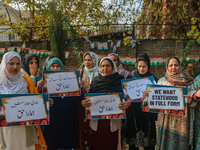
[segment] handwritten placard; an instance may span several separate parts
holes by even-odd
[[[48,124],[48,116],[49,118],[48,112],[49,108],[47,108],[48,106],[48,96],[47,94],[41,95],[42,94],[32,95],[27,95],[29,94],[23,95],[14,95],[8,94],[10,95],[5,94],[3,95],[1,95],[1,101],[3,108],[3,118],[0,118],[8,125],[6,126],[19,125],[23,125],[42,124]],[[1,126],[2,124],[2,120],[0,124]]]
[[[186,89],[181,88],[183,87],[179,87],[165,86],[157,85],[151,86],[153,85],[148,85],[147,87],[147,91],[149,91],[149,96],[145,99],[143,109],[144,107],[144,112],[145,110],[149,111],[150,109],[154,111],[159,110],[157,111],[162,110],[159,112],[169,113],[176,114],[181,114],[180,115],[185,113],[185,103],[183,95],[184,95]],[[179,113],[178,110],[179,111],[183,112],[184,113]],[[149,103],[147,104],[146,105],[146,100]],[[164,110],[168,110],[165,112],[164,111]],[[149,108],[146,108],[147,107]]]
[[[111,94],[93,94],[89,93],[87,94],[86,95],[86,99],[90,99],[92,103],[92,105],[89,109],[87,113],[87,117],[85,118],[92,119],[104,119],[120,118],[124,118],[124,110],[123,112],[120,108],[119,110],[119,104],[121,103],[122,99],[123,98],[121,93]]]
[[[50,96],[66,96],[70,95],[67,93],[75,93],[77,94],[72,94],[69,96],[75,96],[80,95],[80,90],[81,92],[80,86],[78,82],[78,75],[79,75],[77,71],[44,71],[43,74],[45,82],[45,84],[44,86],[47,92],[48,93],[53,95]],[[76,93],[77,91],[78,93],[78,94]]]
[[[124,91],[124,95],[125,93],[126,97],[129,101],[136,102],[140,102],[140,98],[142,98],[143,93],[146,89],[146,85],[149,84],[154,84],[154,80],[153,76],[149,76],[151,77],[142,78],[138,78],[126,79],[122,80],[122,84]]]

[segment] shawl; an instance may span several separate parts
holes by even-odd
[[[118,64],[117,69],[117,70],[119,74],[123,76],[125,78],[127,78],[129,76],[130,72],[124,69],[124,68],[118,54],[114,53],[112,53],[108,55],[108,57],[112,56],[112,55],[116,57],[118,61],[119,66]]]
[[[89,69],[85,66],[84,68],[85,72],[84,71],[85,75],[89,78],[89,83],[90,85],[94,77],[96,77],[98,74],[99,67],[98,66],[98,56],[93,52],[88,52],[84,54],[83,58],[85,58],[85,57],[88,53],[92,59],[94,66],[93,67]]]
[[[165,80],[169,82],[171,85],[176,86],[187,86],[193,83],[193,79],[187,77],[180,71],[178,74],[174,75],[168,71],[168,67],[169,59],[168,62],[166,66],[166,69]],[[177,59],[179,58],[174,58]],[[180,66],[180,63],[179,64]]]
[[[113,71],[110,76],[104,76],[102,72],[99,69],[99,75],[94,78],[90,86],[89,94],[90,93],[101,93],[118,92],[122,92],[121,79],[122,81],[123,77],[117,73],[117,69],[115,64],[111,58],[107,57],[103,58],[102,58],[99,64],[99,66],[101,65],[104,60],[110,60],[114,67]]]
[[[19,60],[21,65],[21,59],[20,55],[16,52],[6,52],[8,53],[4,54],[0,67],[0,72],[1,76],[0,81],[0,93],[5,94],[23,94],[28,93],[27,84],[25,80],[22,75],[21,71],[19,71],[17,75],[13,75],[9,73],[8,72],[6,66],[9,61],[14,57],[17,57]]]
[[[35,54],[27,54],[22,61],[22,68],[30,77],[29,64],[33,59],[36,59],[38,63],[37,69],[39,66],[39,59],[37,55]]]
[[[115,73],[109,76],[103,76],[100,74],[94,78],[90,86],[89,93],[107,93],[112,92],[110,93],[117,92],[122,92],[121,79],[122,81],[123,77],[117,73]]]
[[[50,59],[47,64],[47,70],[50,70],[51,65],[54,64],[59,64],[61,68],[60,70],[63,70],[64,66],[62,62],[59,58],[53,57],[55,58]]]

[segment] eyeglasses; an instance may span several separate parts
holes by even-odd
[[[110,65],[101,65],[100,68],[104,68],[105,67],[106,68],[113,67]]]

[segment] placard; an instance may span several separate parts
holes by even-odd
[[[43,90],[43,93],[49,93],[51,97],[52,96],[80,96],[81,92],[81,90],[78,80],[79,82],[78,77],[79,79],[80,75],[79,71],[43,71],[43,78],[45,82]]]
[[[160,85],[156,85],[148,84],[147,87],[147,91],[149,92],[149,96],[145,98],[145,99],[143,102],[143,111],[150,112],[157,112],[169,114],[185,115],[185,112],[187,104],[186,105],[185,99],[183,96],[183,95],[187,95],[187,88],[185,87],[166,86]]]
[[[29,125],[45,125],[49,124],[49,103],[48,98],[49,100],[48,94],[2,94],[1,96],[0,94],[1,106],[2,110],[1,113],[0,122],[0,126],[10,126]]]
[[[86,109],[86,118],[89,119],[124,119],[125,117],[125,111],[119,109],[119,105],[123,100],[124,102],[123,95],[122,93],[121,93],[103,94],[105,93],[98,94],[88,93],[86,94],[85,95],[85,99],[90,99],[92,103],[92,106],[88,109]]]
[[[149,84],[154,84],[155,82],[155,80],[153,76],[149,76],[149,77],[142,78],[138,78],[124,79],[122,81],[122,85],[125,96],[127,99],[128,100],[132,102],[141,102],[141,99],[143,95],[143,93],[146,89],[146,85]]]

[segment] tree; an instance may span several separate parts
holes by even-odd
[[[1,20],[0,19],[0,24],[3,25],[5,25],[13,29],[12,32],[18,34],[21,38],[22,41],[39,40],[44,40],[48,39],[48,37],[47,18],[39,12],[40,8],[44,7],[44,4],[36,2],[37,1],[31,0],[15,0],[9,1],[3,0],[1,4],[3,5],[6,10],[8,17]],[[16,5],[17,9],[14,9],[10,6],[8,4]],[[22,4],[24,5],[19,5]]]
[[[173,39],[200,39],[200,18],[199,20],[200,12],[200,2],[197,0],[175,0],[177,1],[169,0],[144,0],[143,7],[142,15],[139,17],[138,22],[146,22],[150,24],[160,24],[158,25],[149,25],[148,28],[149,28],[147,32],[149,32],[150,36],[150,37],[154,38]]]

